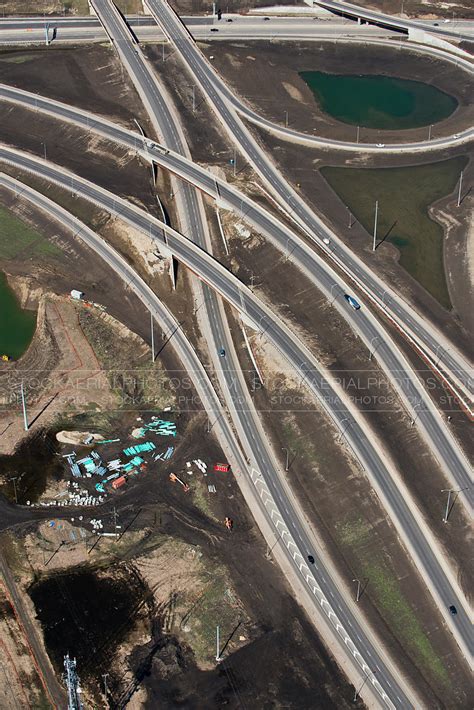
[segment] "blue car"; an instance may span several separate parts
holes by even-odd
[[[223,348],[222,347],[219,351],[220,358],[221,357],[225,357],[225,349]]]
[[[349,295],[344,293],[344,297],[349,304],[354,310],[358,310],[362,307],[360,305],[356,300],[356,299]]]

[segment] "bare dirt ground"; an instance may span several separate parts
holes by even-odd
[[[51,46],[51,51],[44,52],[42,48],[19,48],[0,51],[0,80],[5,83],[44,95],[121,121],[134,127],[133,118],[137,119],[146,129],[148,125],[146,116],[139,99],[126,74],[122,69],[112,49],[107,45],[93,45],[63,48]],[[2,111],[8,106],[3,104]]]
[[[37,608],[45,626],[47,648],[57,668],[62,657],[62,628],[48,630],[59,608],[64,609],[68,646],[74,647],[82,680],[96,702],[100,701],[103,684],[100,673],[109,672],[110,700],[115,701],[141,691],[141,707],[156,707],[157,700],[166,708],[182,703],[195,707],[225,702],[232,708],[270,701],[288,707],[318,708],[349,707],[353,694],[294,602],[273,563],[265,559],[265,549],[231,474],[215,474],[216,494],[208,496],[205,511],[193,489],[208,482],[196,471],[190,479],[191,494],[184,494],[180,487],[170,485],[166,471],[147,473],[133,486],[116,496],[115,503],[125,534],[117,543],[104,538],[92,551],[89,531],[83,539],[69,523],[31,527],[25,541],[20,533],[3,545],[23,590],[34,578],[51,582],[55,589],[55,612]],[[57,578],[58,571],[70,573],[73,564],[75,574],[88,570],[117,583],[128,576],[128,586],[135,591],[131,608],[123,610],[120,626],[103,629],[105,612],[97,616],[97,599],[86,609],[87,595],[75,593],[65,577]],[[187,430],[173,465],[178,466],[197,454],[209,462],[223,457],[212,438],[204,436],[205,422],[198,417]],[[224,652],[225,662],[217,667],[210,660],[215,649],[214,624],[222,622],[222,644],[236,630]],[[223,516],[231,512],[235,525],[231,534],[223,527]],[[271,677],[267,669],[270,656],[273,662]],[[115,596],[108,592],[108,607]],[[74,614],[69,616],[72,595]],[[47,563],[55,549],[58,553]]]
[[[46,707],[47,700],[35,662],[30,649],[28,640],[20,623],[16,616],[14,607],[5,588],[0,584],[0,647],[2,651],[2,677],[0,681],[0,707],[10,710],[19,707],[19,703],[24,704],[28,707]]]

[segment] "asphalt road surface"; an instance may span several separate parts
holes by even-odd
[[[379,483],[380,488],[394,513],[394,518],[400,522],[421,572],[425,577],[439,604],[456,637],[461,640],[461,647],[472,650],[472,631],[469,616],[437,558],[436,553],[423,535],[414,516],[394,481],[387,475],[384,463],[373,447],[370,439],[335,394],[331,403],[333,419],[338,422],[346,438]],[[297,368],[305,378],[305,383],[316,392],[320,386],[326,398],[331,391],[330,384],[306,365],[308,353],[294,338],[290,332],[285,330],[259,302],[256,297],[204,251],[168,227],[167,244],[179,260],[188,265],[193,271],[219,291],[231,302],[243,305],[249,317],[264,327],[265,332],[293,364],[299,362]],[[70,177],[64,170],[50,166],[17,151],[0,148],[0,158],[43,176],[93,201],[112,213],[119,212],[121,217],[146,234],[151,234],[163,243],[162,226],[157,227],[157,221],[136,207],[82,179]],[[236,388],[234,404],[237,412],[251,428],[248,433],[258,470],[268,473],[273,470],[272,462],[265,459],[266,451],[256,439],[247,409],[240,410],[241,403],[247,401]],[[278,503],[283,505],[281,512],[288,526],[297,524],[298,519],[294,511],[287,520],[284,512],[288,507],[288,501],[283,492],[278,489],[279,481],[273,476],[267,474],[265,479]],[[309,541],[304,526],[296,527],[295,540]],[[455,604],[458,609],[457,617],[452,617],[447,610],[450,604]]]

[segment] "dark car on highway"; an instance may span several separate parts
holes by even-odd
[[[314,565],[315,564],[315,560],[313,556],[312,555],[308,555],[307,558],[310,563]]]
[[[450,605],[449,608],[450,613],[453,615],[457,615],[457,610],[455,606],[454,605]]]

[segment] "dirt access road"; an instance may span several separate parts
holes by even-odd
[[[50,701],[58,708],[64,707],[66,700],[66,695],[63,689],[59,685],[48,657],[38,636],[37,631],[24,605],[19,592],[13,575],[8,566],[2,553],[0,551],[0,571],[11,601],[14,606],[18,621],[26,638],[30,650],[34,658],[35,664]]]

